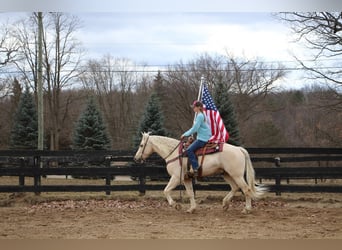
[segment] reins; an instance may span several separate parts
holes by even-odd
[[[180,166],[180,183],[182,183],[182,169],[183,171],[182,164],[182,154],[179,154],[175,157],[167,161],[167,158],[171,156],[175,151],[181,145],[182,141],[181,139],[180,141],[172,150],[166,157],[162,157],[164,158],[162,159],[166,161],[166,166],[170,163],[175,161],[178,160],[179,160]],[[148,142],[150,136],[148,136],[144,145],[141,155],[143,155],[144,152]],[[181,189],[180,191],[180,196],[182,199]]]
[[[175,157],[170,160],[166,161],[166,159],[170,156],[171,156],[171,155],[179,146],[182,142],[181,140],[176,146],[164,159],[166,162],[166,166],[167,165],[172,162],[180,158],[181,155],[179,155]]]

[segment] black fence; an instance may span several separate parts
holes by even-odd
[[[109,195],[111,191],[138,191],[143,194],[148,190],[161,190],[165,188],[166,183],[160,182],[168,180],[165,163],[162,159],[154,154],[145,164],[137,164],[133,162],[134,152],[130,151],[30,151],[6,150],[0,152],[0,176],[18,176],[18,183],[8,185],[0,183],[0,192],[33,192],[37,194],[44,192],[105,192]],[[283,192],[342,192],[342,186],[339,181],[342,177],[342,148],[248,148],[255,170],[257,179],[268,186],[270,192],[275,192],[278,196]],[[99,178],[104,179],[103,185],[42,185],[41,179],[49,175],[71,176],[81,178]],[[194,190],[229,190],[229,186],[225,184],[220,176],[201,178],[195,185]],[[129,176],[133,180],[132,184],[118,185],[111,181],[117,176]],[[33,185],[27,185],[24,177],[33,177]],[[310,182],[300,183],[300,180],[315,180]],[[179,185],[178,189],[183,188]]]

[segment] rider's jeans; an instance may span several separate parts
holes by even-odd
[[[188,156],[192,166],[193,170],[197,170],[198,168],[198,162],[196,158],[195,151],[200,148],[205,146],[206,142],[198,140],[196,140],[188,147],[187,152]]]

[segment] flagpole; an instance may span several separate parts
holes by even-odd
[[[201,82],[200,86],[197,100],[200,101],[201,101],[203,89],[204,80],[205,80],[204,76],[201,77]]]
[[[198,95],[197,101],[201,101],[203,89],[204,77],[203,75],[201,78],[201,82]],[[197,113],[195,113],[193,121],[193,125],[194,124],[196,119]]]

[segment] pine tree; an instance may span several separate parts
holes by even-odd
[[[97,107],[93,98],[90,98],[84,111],[81,115],[77,123],[74,133],[73,148],[76,149],[93,150],[91,149],[97,150],[101,150],[110,148],[110,141],[100,112]]]
[[[135,137],[134,138],[133,143],[135,147],[140,143],[141,137],[141,133],[144,132],[150,132],[155,135],[159,135],[164,136],[167,134],[165,129],[164,126],[164,118],[161,110],[160,105],[159,99],[156,93],[157,92],[153,92],[150,97],[146,107],[140,123]]]
[[[10,140],[10,149],[37,149],[38,131],[37,114],[34,101],[28,87],[26,87],[25,91],[20,97],[19,105],[14,117]]]
[[[234,108],[229,96],[227,86],[221,81],[219,81],[215,87],[214,96],[214,100],[217,107],[220,113],[222,119],[229,134],[229,138],[228,143],[235,145],[239,145],[241,144],[240,139],[240,135],[237,121]]]
[[[19,82],[16,78],[13,79],[11,90],[12,88],[11,105],[13,109],[13,113],[17,109],[20,101],[20,99],[22,92],[22,87]]]

